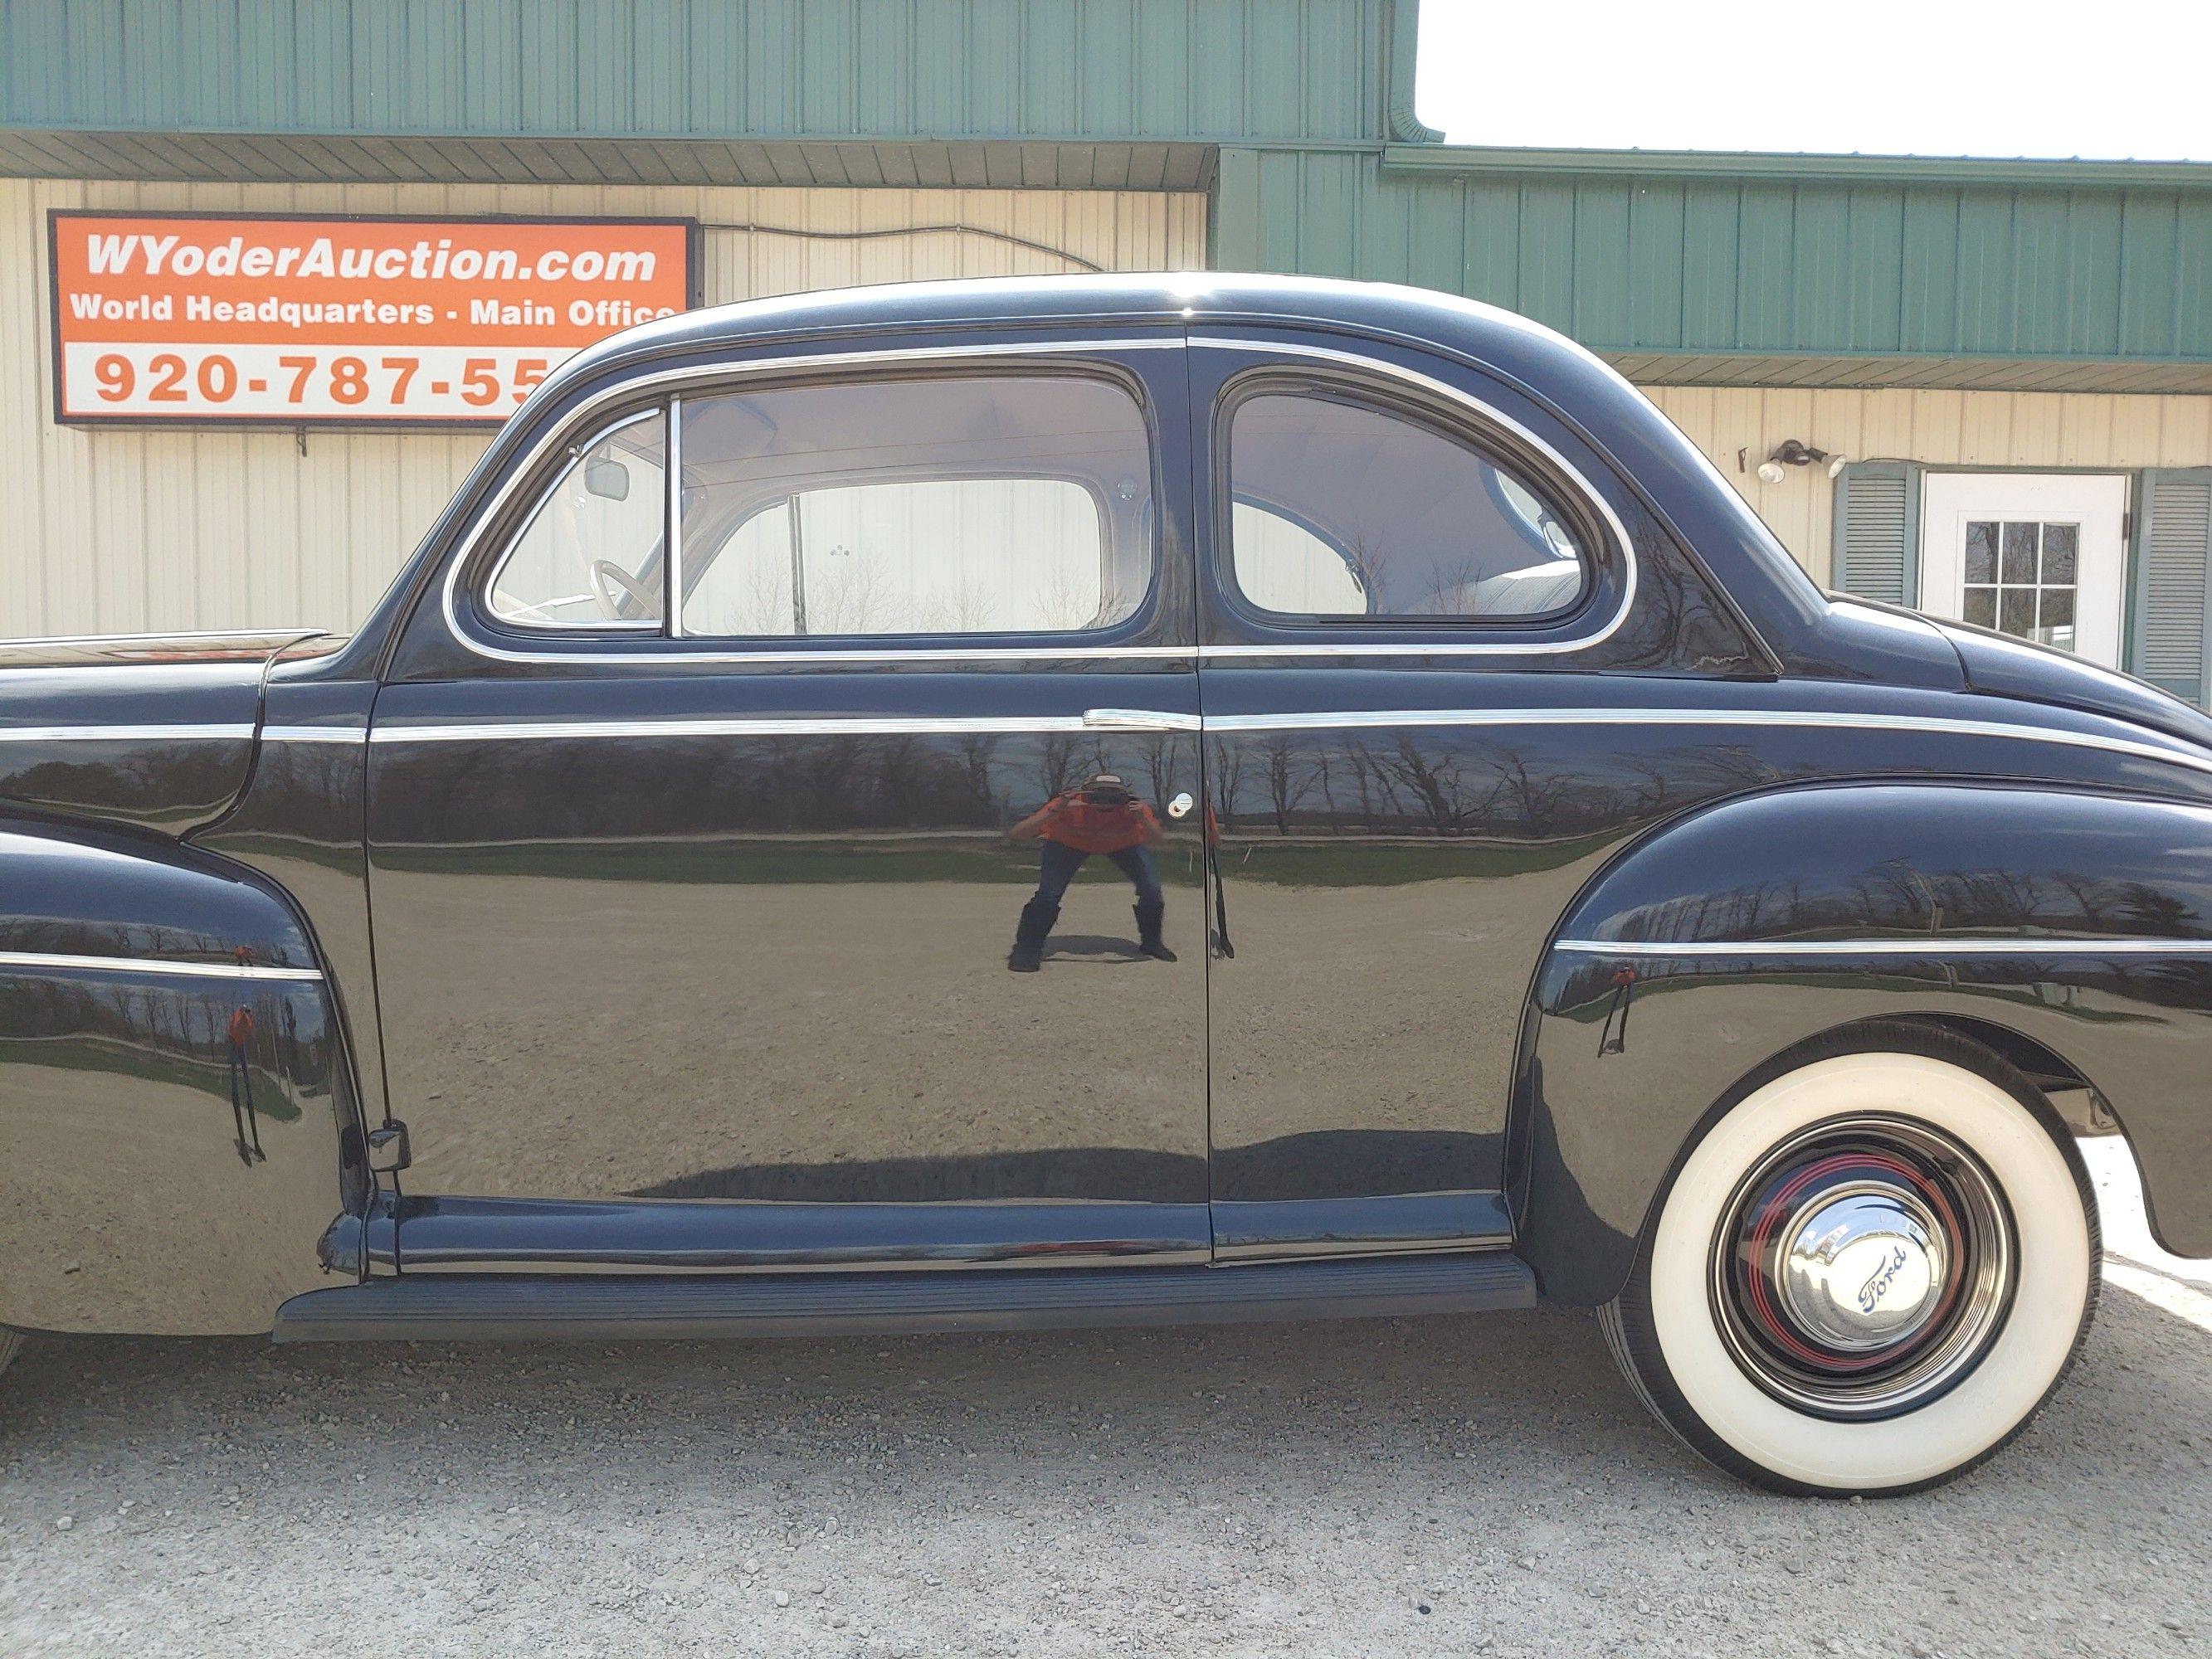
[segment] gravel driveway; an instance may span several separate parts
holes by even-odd
[[[1631,1400],[1587,1317],[1561,1313],[1283,1328],[606,1348],[273,1347],[260,1340],[37,1340],[0,1390],[0,1654],[622,1655],[2212,1655],[2212,1284],[2118,1264],[2112,1271],[2096,1337],[2058,1402],[2002,1458],[1942,1492],[1893,1504],[1812,1504],[1750,1493],[1690,1461]],[[2114,1247],[2148,1255],[2121,1170],[2112,1177]]]

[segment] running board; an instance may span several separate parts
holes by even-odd
[[[1505,1251],[1210,1267],[930,1270],[732,1277],[451,1275],[405,1274],[295,1296],[278,1309],[272,1336],[280,1342],[335,1340],[609,1340],[1036,1330],[1068,1328],[1301,1320],[1523,1309],[1535,1305],[1534,1277],[1526,1262]]]

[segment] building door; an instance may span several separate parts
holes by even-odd
[[[2121,655],[2127,479],[2118,475],[1929,472],[1924,484],[1919,605],[1923,611],[2069,650],[2107,667],[2118,667]]]

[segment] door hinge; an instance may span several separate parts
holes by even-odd
[[[376,1173],[391,1173],[406,1170],[410,1164],[410,1148],[407,1127],[401,1121],[389,1119],[385,1124],[368,1132],[367,1138],[369,1168]]]

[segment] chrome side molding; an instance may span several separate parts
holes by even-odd
[[[1081,720],[1085,728],[1139,732],[1195,732],[1202,728],[1200,715],[1159,711],[1103,708],[1085,710]]]
[[[54,972],[89,971],[226,980],[264,980],[321,981],[325,976],[319,969],[288,967],[256,963],[201,963],[159,958],[71,954],[0,951],[0,975],[22,971]]]
[[[1779,957],[1821,955],[1932,957],[1955,956],[2142,956],[2212,955],[2212,940],[2129,938],[2064,939],[2043,937],[2004,939],[1929,935],[1908,939],[1711,941],[1621,941],[1567,939],[1557,940],[1552,949],[1577,954],[1650,958]]]

